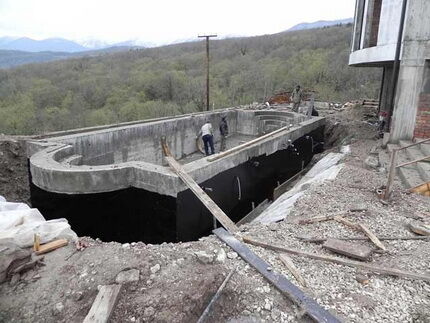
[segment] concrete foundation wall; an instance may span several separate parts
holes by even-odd
[[[85,194],[114,191],[131,187],[141,188],[156,193],[174,196],[186,187],[169,168],[163,166],[161,143],[161,137],[166,136],[168,144],[175,158],[179,159],[197,150],[195,136],[204,121],[210,119],[215,129],[215,137],[219,138],[217,126],[222,116],[227,115],[230,131],[248,135],[257,135],[260,131],[258,124],[264,116],[272,118],[277,115],[282,122],[271,124],[270,129],[274,130],[285,124],[292,124],[291,128],[210,163],[205,157],[195,160],[184,165],[185,170],[191,174],[197,182],[201,182],[242,163],[255,156],[269,155],[288,145],[288,139],[293,141],[323,125],[325,118],[313,118],[306,120],[303,115],[286,112],[241,110],[228,110],[157,121],[110,129],[106,129],[58,137],[29,143],[29,152],[36,152],[30,156],[30,169],[33,183],[41,189],[51,192],[71,194]]]

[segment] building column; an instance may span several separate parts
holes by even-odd
[[[413,138],[417,112],[419,97],[422,88],[425,65],[425,60],[402,60],[400,68],[395,100],[390,132],[390,142],[396,143],[400,140],[410,140]]]

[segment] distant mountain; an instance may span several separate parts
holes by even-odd
[[[130,46],[113,46],[104,48],[89,50],[71,53],[65,52],[53,52],[49,51],[39,52],[31,52],[11,50],[0,50],[0,69],[4,69],[26,64],[47,62],[52,61],[71,58],[75,58],[87,56],[90,57],[99,56],[105,54],[135,50],[144,47]]]
[[[69,58],[75,55],[71,53],[57,52],[30,52],[10,50],[0,50],[0,68],[6,68],[32,63],[38,63],[51,61],[56,60]]]
[[[311,29],[319,28],[337,25],[342,25],[346,24],[351,23],[353,22],[353,18],[346,18],[346,19],[327,21],[322,20],[310,23],[301,23],[294,26],[287,30],[285,31],[293,31]]]
[[[47,51],[56,52],[78,52],[87,50],[89,49],[75,42],[68,40],[60,38],[52,38],[41,40],[36,40],[26,37],[14,39],[7,37],[2,37],[0,43],[0,49],[9,50],[14,50],[30,52],[43,52]]]

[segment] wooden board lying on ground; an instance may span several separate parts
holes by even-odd
[[[354,243],[347,242],[335,239],[327,239],[323,245],[323,247],[331,251],[354,258],[361,260],[367,260],[372,253],[372,249],[365,246]]]
[[[340,216],[334,216],[333,219],[338,222],[343,224],[355,230],[361,231],[361,228],[356,224]]]
[[[46,253],[52,251],[56,249],[67,245],[68,243],[69,242],[65,239],[60,239],[53,241],[39,246],[38,250],[34,252],[38,255]]]
[[[305,252],[295,249],[286,248],[281,246],[273,245],[252,239],[248,237],[243,237],[243,241],[250,244],[262,247],[281,252],[283,252],[306,257],[318,260],[326,261],[348,266],[353,267],[365,269],[369,271],[381,274],[386,274],[399,277],[408,278],[419,280],[422,280],[430,282],[430,275],[420,274],[393,268],[391,266],[390,268],[374,265],[369,264],[361,262],[334,257],[315,254],[313,253]]]
[[[429,236],[395,236],[391,237],[378,237],[379,240],[429,240],[430,238]],[[317,243],[321,243],[325,241],[330,238],[310,237],[295,237],[298,239],[305,242]],[[365,241],[370,240],[369,237],[337,237],[332,239],[343,240],[352,240]]]
[[[300,284],[305,287],[307,286],[306,282],[300,272],[294,264],[291,258],[285,254],[280,254],[279,257],[280,259],[287,268]]]
[[[118,300],[119,293],[121,289],[122,285],[105,285],[101,286],[98,294],[95,299],[89,312],[82,323],[104,323],[108,322],[111,315],[116,304]]]
[[[299,306],[306,312],[308,316],[318,322],[323,322],[330,323],[341,322],[329,312],[323,308],[315,301],[304,293],[296,286],[289,281],[284,275],[274,272],[271,268],[269,264],[259,257],[245,245],[235,238],[224,229],[220,228],[213,231],[213,232],[217,237],[228,245],[241,256],[240,257],[251,265],[279,290],[286,296]]]
[[[313,223],[326,221],[333,220],[334,217],[332,216],[317,216],[319,217],[314,217],[312,218],[299,220],[299,224],[311,224]]]

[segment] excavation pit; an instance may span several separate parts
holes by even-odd
[[[322,137],[325,119],[320,117],[307,118],[303,115],[285,111],[265,110],[229,109],[218,111],[111,126],[100,129],[91,128],[57,135],[29,142],[27,148],[30,168],[31,202],[47,219],[63,217],[68,219],[73,229],[81,236],[89,236],[107,241],[129,242],[140,241],[151,243],[190,241],[210,233],[214,226],[213,216],[168,166],[164,160],[160,138],[165,137],[172,154],[192,177],[235,223],[266,198],[271,198],[274,188],[301,170],[311,159]],[[215,149],[219,151],[219,135],[218,127],[222,116],[226,116],[231,134],[227,140],[227,152],[206,157],[198,150],[195,137],[203,123],[208,119],[214,127]]]

